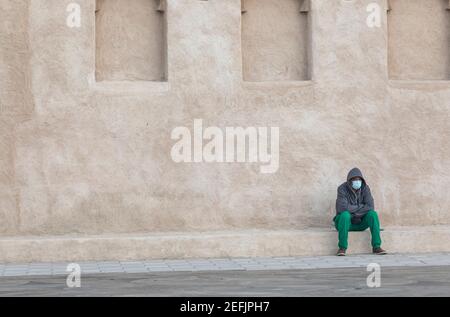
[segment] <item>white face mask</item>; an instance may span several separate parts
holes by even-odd
[[[362,180],[355,180],[353,181],[352,182],[352,188],[356,190],[360,189],[362,185]]]

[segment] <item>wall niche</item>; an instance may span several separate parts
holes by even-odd
[[[450,0],[389,0],[388,24],[389,68],[389,73],[390,79],[399,80],[450,80]]]
[[[166,37],[165,0],[96,0],[96,81],[167,81]]]
[[[264,81],[300,81],[309,79],[308,60],[308,22],[309,0],[241,0],[242,12],[242,47],[243,77],[245,81],[259,82]]]

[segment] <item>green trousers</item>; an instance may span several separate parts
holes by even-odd
[[[338,246],[342,249],[348,249],[348,231],[363,231],[370,228],[372,238],[371,243],[373,248],[381,247],[380,226],[379,219],[377,213],[371,209],[362,219],[362,223],[356,225],[351,223],[351,214],[349,211],[345,211],[336,216],[334,220],[336,228],[338,232],[339,240]]]

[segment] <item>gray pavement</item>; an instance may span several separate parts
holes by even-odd
[[[204,296],[386,296],[450,296],[450,254],[425,254],[411,255],[394,254],[385,256],[363,255],[352,255],[345,257],[326,256],[318,257],[284,257],[262,258],[139,261],[133,262],[81,262],[81,288],[68,288],[66,282],[68,274],[66,271],[67,263],[51,263],[11,264],[0,266],[0,296],[185,296],[189,297]],[[381,286],[377,288],[368,288],[366,280],[370,273],[366,270],[369,263],[378,263],[381,268]]]
[[[0,279],[0,296],[55,296],[74,297],[97,296],[103,297],[116,296],[188,297],[209,296],[228,297],[307,296],[450,296],[450,266],[440,266],[438,267],[395,267],[381,268],[381,284],[379,288],[369,288],[366,283],[368,272],[363,268],[316,269],[306,270],[240,271],[224,271],[180,272],[97,274],[82,276],[80,288],[67,288],[65,276],[12,277],[5,277]]]

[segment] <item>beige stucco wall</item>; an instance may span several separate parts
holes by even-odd
[[[383,0],[312,0],[308,15],[310,32],[308,66],[312,81],[293,81],[251,82],[243,80],[241,6],[240,0],[167,0],[167,82],[96,82],[95,0],[77,0],[83,10],[81,28],[66,27],[68,0],[0,0],[0,104],[0,235],[12,237],[28,235],[141,234],[172,231],[199,232],[204,230],[297,229],[330,226],[337,187],[344,179],[349,168],[360,166],[370,184],[384,226],[450,225],[450,157],[450,81],[394,81],[388,79],[388,69],[407,73],[388,53],[389,42],[386,9],[382,10],[381,28],[368,28],[366,6],[373,1],[386,8]],[[175,164],[170,157],[172,129],[178,126],[192,127],[195,118],[202,118],[206,126],[280,126],[280,170],[274,174],[261,174],[256,164]],[[408,54],[413,60],[424,60],[423,69],[442,79],[450,74],[448,66],[430,67],[428,51],[412,47]],[[434,53],[443,60],[443,47]],[[413,29],[416,20],[405,19]]]

